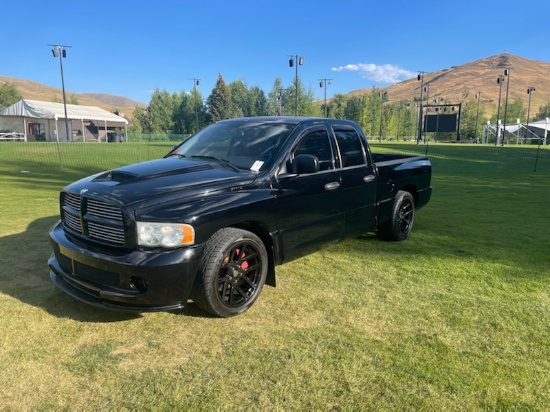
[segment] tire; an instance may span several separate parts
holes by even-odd
[[[412,195],[406,191],[398,191],[392,209],[391,218],[389,221],[382,223],[378,229],[379,235],[384,239],[392,241],[401,241],[408,238],[413,227],[415,215],[415,203]]]
[[[254,234],[244,230],[233,228],[224,228],[215,233],[206,243],[204,253],[200,263],[195,286],[192,295],[195,304],[205,311],[219,317],[229,317],[237,315],[245,311],[252,306],[260,294],[266,280],[268,268],[268,257],[266,249],[262,241]]]

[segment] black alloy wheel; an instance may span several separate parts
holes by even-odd
[[[236,315],[248,309],[258,297],[265,283],[268,266],[268,259],[265,247],[260,239],[252,233],[244,230],[232,228],[225,228],[216,232],[206,244],[203,258],[199,267],[198,282],[194,290],[193,299],[197,305],[206,311],[220,317],[227,317]]]
[[[387,240],[396,241],[404,240],[409,237],[414,223],[415,213],[415,204],[413,196],[408,191],[398,191],[393,205],[391,219],[380,226],[378,230],[379,235]]]

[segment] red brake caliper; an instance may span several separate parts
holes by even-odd
[[[239,256],[239,259],[243,259],[247,256],[246,255],[243,250],[242,255],[240,249],[236,249],[235,253],[236,253],[237,256]],[[243,261],[241,265],[241,269],[246,270],[249,266],[249,265],[247,261]]]

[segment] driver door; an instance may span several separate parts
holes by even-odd
[[[282,241],[283,260],[287,261],[312,252],[332,243],[336,243],[340,239],[343,223],[339,199],[341,182],[339,170],[335,168],[334,149],[325,127],[319,126],[304,131],[286,162],[288,166],[297,155],[306,154],[316,156],[319,161],[319,172],[307,174],[297,174],[283,173],[278,176],[278,193],[277,197],[278,225]]]

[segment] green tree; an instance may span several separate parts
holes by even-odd
[[[311,87],[306,89],[303,84],[299,75],[294,81],[292,86],[290,86],[286,89],[285,98],[286,115],[311,116],[320,115],[320,111],[317,104],[316,106],[314,93]],[[297,93],[297,99],[296,100],[296,92]],[[295,106],[297,102],[298,106]]]
[[[344,119],[346,116],[347,98],[344,94],[336,93],[331,100],[329,108],[330,117],[340,119]]]
[[[374,131],[372,126],[373,122],[373,118],[374,114],[372,109],[371,109],[374,103],[373,100],[373,96],[365,93],[358,97],[359,113],[356,115],[358,116],[356,120],[361,126],[367,136],[374,136]],[[352,104],[358,104],[356,103],[349,103]]]
[[[251,111],[250,116],[263,116],[268,114],[267,107],[267,99],[265,94],[263,90],[257,86],[253,86],[249,91],[250,97],[252,102],[251,105]]]
[[[516,124],[519,117],[520,120],[526,118],[526,108],[524,107],[523,100],[519,97],[517,97],[512,100],[512,102],[508,102],[506,113],[506,124]]]
[[[548,117],[550,117],[550,101],[544,105],[540,107],[538,112],[534,118],[530,119],[530,121],[533,121],[538,119],[542,119]]]
[[[79,105],[78,98],[76,94],[74,93],[72,93],[69,99],[69,104],[78,105]]]
[[[233,82],[228,85],[230,92],[231,99],[232,103],[233,112],[230,117],[247,117],[251,116],[252,109],[252,105],[251,96],[248,91],[247,85],[240,79]]]
[[[186,133],[187,121],[188,114],[187,113],[187,106],[189,95],[185,91],[181,91],[183,92],[173,94],[173,105],[174,109],[172,114],[173,128],[173,133],[178,134],[182,134]]]
[[[23,99],[16,86],[11,83],[6,82],[0,85],[0,110],[10,106]]]
[[[226,119],[231,118],[234,112],[233,105],[231,98],[231,92],[228,86],[225,82],[221,74],[218,74],[218,79],[215,86],[207,100],[207,104],[211,122],[215,122]]]
[[[477,136],[478,139],[481,135],[481,130],[482,128],[478,117],[478,128],[476,134],[476,124],[475,126],[477,115],[477,101],[468,101],[462,105],[462,109],[460,123],[460,136],[461,140],[472,139],[472,140]],[[480,106],[480,118],[482,118],[482,109]]]
[[[268,94],[266,104],[266,112],[265,114],[274,116],[277,115],[284,115],[286,107],[285,105],[286,101],[286,92],[282,85],[282,82],[280,78],[276,78],[274,82],[271,90]]]
[[[128,128],[128,134],[141,134],[148,129],[147,122],[147,112],[143,109],[139,107],[135,107],[133,113],[132,120]]]
[[[303,116],[309,116],[320,117],[322,114],[321,109],[319,105],[315,103],[316,100],[314,92],[311,86],[306,89],[304,88],[302,93],[300,93],[299,98],[299,113]]]
[[[361,121],[362,109],[363,102],[361,96],[352,96],[346,99],[346,104],[344,110],[344,117],[349,120],[352,120],[358,123],[362,122]]]
[[[399,129],[397,133],[397,141],[401,136],[405,140],[414,140],[415,138],[417,127],[416,129],[417,121],[417,113],[415,105],[411,102],[406,101],[402,101],[400,105],[399,119]]]
[[[148,116],[148,127],[143,129],[147,133],[172,133],[174,129],[174,119],[175,103],[173,95],[171,95],[165,90],[161,91],[157,88],[153,93],[147,110]]]

